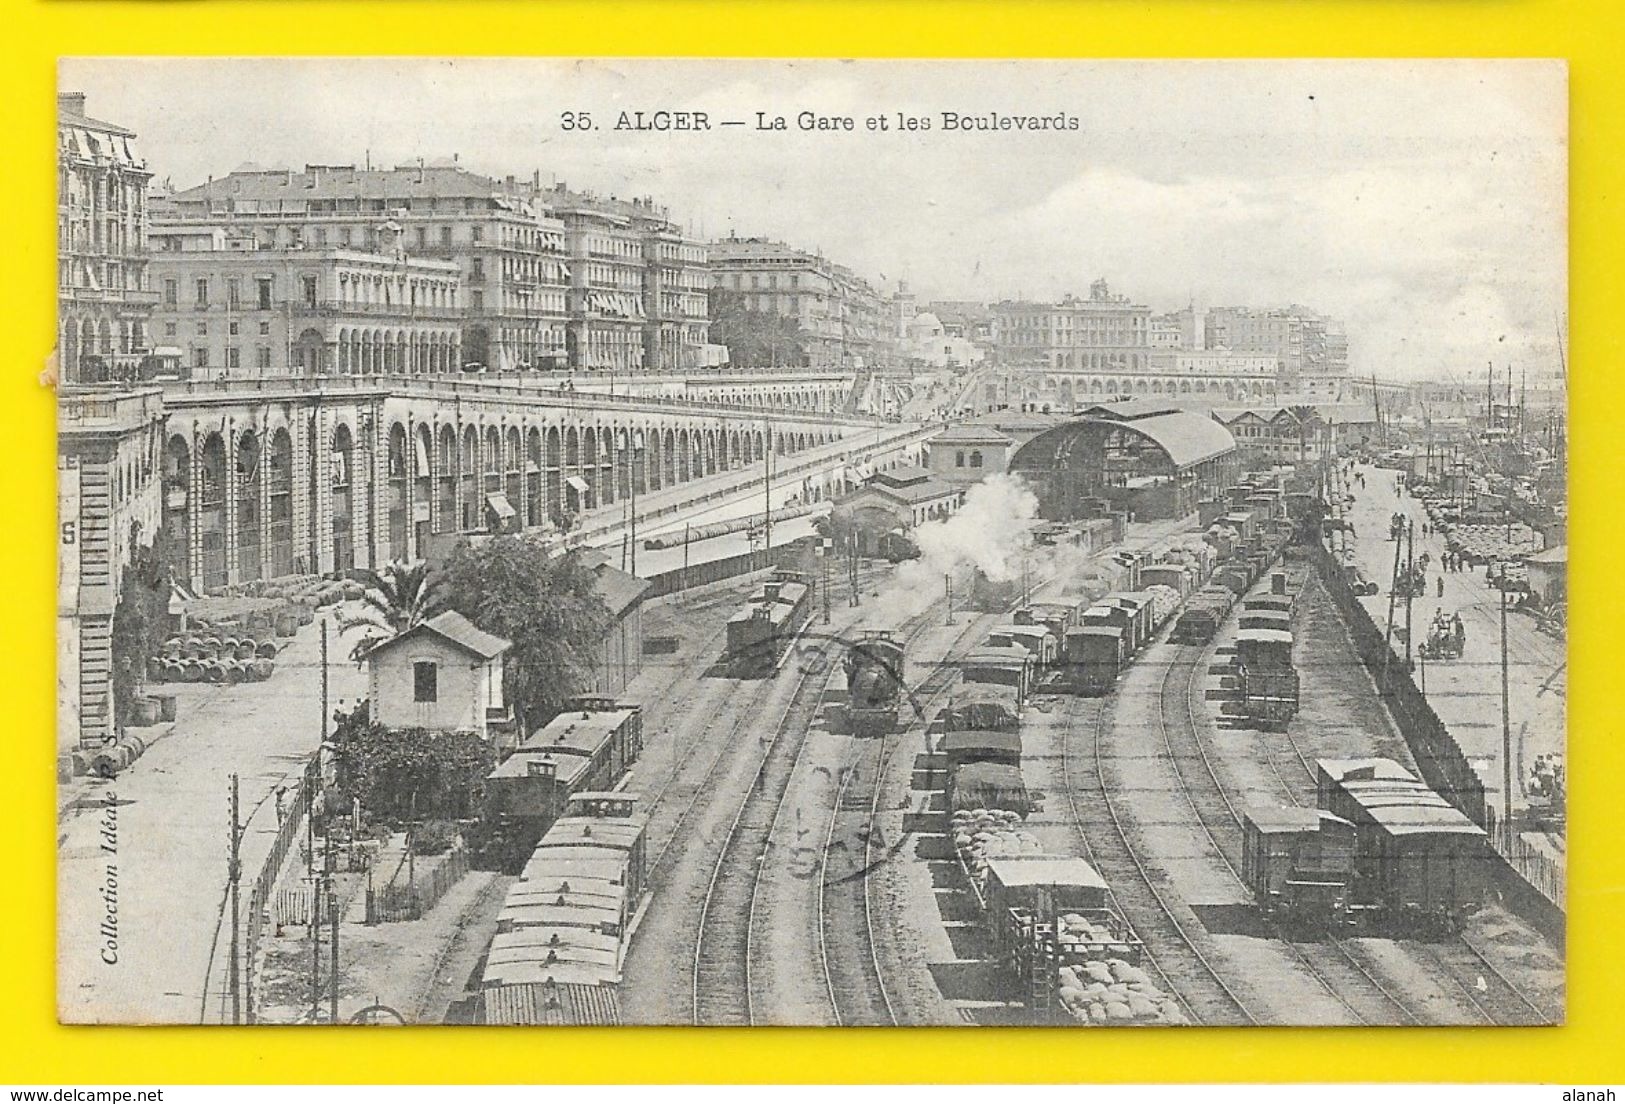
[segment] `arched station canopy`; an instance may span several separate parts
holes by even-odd
[[[1053,521],[1095,516],[1107,510],[1125,510],[1143,517],[1174,517],[1195,509],[1196,500],[1216,495],[1226,483],[1237,447],[1231,432],[1208,415],[1146,400],[1130,400],[1086,407],[1071,418],[1031,438],[1010,457],[1009,470],[1026,478],[1038,491],[1041,515]]]

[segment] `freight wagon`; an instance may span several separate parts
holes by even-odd
[[[565,710],[523,742],[485,778],[479,850],[499,869],[512,870],[522,863],[565,810],[580,794],[610,790],[623,778],[642,752],[642,718],[639,706],[622,704],[607,698],[580,698],[568,702]]]
[[[1020,723],[1021,704],[1017,688],[991,683],[973,683],[961,682],[950,691],[948,702],[939,712],[934,726],[936,731],[976,730],[996,732],[1018,732]]]
[[[1064,641],[1066,630],[1077,624],[1082,607],[1069,603],[1054,602],[1050,603],[1035,603],[1017,610],[1013,616],[1014,623],[1021,625],[1039,625],[1048,629],[1054,636],[1058,645]]]
[[[1239,687],[1245,716],[1251,724],[1263,727],[1283,725],[1296,715],[1299,702],[1299,679],[1292,662],[1292,633],[1278,628],[1244,628],[1237,632],[1235,649]]]
[[[1189,599],[1177,618],[1170,640],[1178,644],[1205,644],[1212,640],[1234,602],[1235,593],[1227,587],[1212,585],[1203,588]]]
[[[646,873],[645,837],[647,818],[637,810],[637,795],[618,792],[580,792],[538,843],[518,882],[511,887],[497,918],[497,930],[480,966],[480,987],[475,1002],[477,1022],[496,1024],[602,1024],[619,1022],[619,987],[626,949],[642,905]]]
[[[882,631],[867,631],[860,634],[847,651],[844,662],[848,693],[847,712],[851,731],[859,736],[880,735],[894,731],[903,689],[904,665],[904,645],[889,633]]]
[[[1317,791],[1321,807],[1352,823],[1356,831],[1350,908],[1400,930],[1453,930],[1485,900],[1487,836],[1482,829],[1401,766],[1388,759],[1322,760],[1317,764]]]
[[[1350,883],[1352,879],[1355,832],[1353,824],[1324,810],[1298,807],[1270,807],[1243,809],[1242,879],[1265,912],[1291,922],[1326,924],[1341,922],[1348,916]]]
[[[779,570],[728,620],[726,628],[726,651],[724,660],[735,674],[746,677],[763,676],[774,670],[790,643],[806,624],[812,612],[813,592],[808,577],[798,572]]]
[[[985,643],[988,647],[1003,648],[1019,647],[1027,651],[1036,665],[1046,667],[1053,665],[1057,657],[1057,639],[1046,626],[1009,624],[997,626],[991,629]]]
[[[1068,631],[1063,662],[1066,685],[1075,693],[1091,696],[1099,696],[1109,693],[1125,663],[1126,655],[1122,628],[1110,625],[1087,625]]]
[[[1015,688],[1019,707],[1023,707],[1032,689],[1033,663],[1030,653],[1021,647],[998,648],[985,646],[971,652],[961,663],[961,680],[966,683],[987,683]]]

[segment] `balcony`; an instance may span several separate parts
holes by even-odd
[[[418,304],[361,302],[327,299],[313,303],[303,300],[287,305],[291,313],[303,317],[343,317],[376,318],[399,321],[418,320],[461,320],[465,315],[464,309],[456,306],[430,306]]]

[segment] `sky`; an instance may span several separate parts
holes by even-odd
[[[129,127],[154,173],[182,189],[250,162],[275,168],[322,164],[384,165],[452,157],[476,172],[532,176],[619,197],[651,196],[696,234],[770,237],[822,253],[889,289],[902,279],[923,299],[1084,296],[1094,278],[1159,311],[1196,306],[1301,304],[1345,322],[1355,372],[1393,377],[1481,378],[1489,361],[1539,374],[1555,370],[1567,296],[1567,72],[1559,61],[974,62],[328,59],[64,59],[59,87],[88,94],[88,114]],[[944,130],[942,114],[1072,117],[1076,130]],[[706,111],[710,131],[615,131],[620,112]],[[799,112],[852,120],[854,130],[800,130]],[[564,112],[589,112],[593,130],[565,130]],[[757,114],[786,117],[787,131],[757,130]],[[899,115],[929,119],[930,131],[899,130]]]

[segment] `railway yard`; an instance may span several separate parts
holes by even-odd
[[[671,1024],[1547,1024],[1563,1020],[1562,950],[1503,903],[1477,828],[1424,785],[1311,562],[1270,529],[1208,541],[1195,519],[1127,525],[1113,542],[1049,558],[1020,594],[930,589],[912,565],[868,562],[821,607],[810,578],[766,573],[673,596],[649,607],[647,633],[670,641],[621,698],[641,706],[642,752],[615,790],[633,796],[640,842],[609,874],[584,857],[568,858],[554,890],[508,876],[474,919],[472,946],[529,924],[535,962],[497,969],[490,949],[473,961],[451,1019]],[[614,995],[595,1012],[559,991],[583,988]],[[541,895],[550,919],[527,922],[521,905]],[[872,705],[891,701],[896,722],[874,729]],[[1201,607],[1209,619],[1194,638],[1180,613]],[[1051,631],[994,632],[1012,621],[1043,624]],[[577,948],[583,926],[608,950]]]

